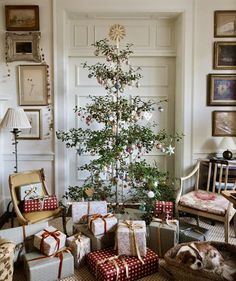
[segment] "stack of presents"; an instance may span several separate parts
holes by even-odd
[[[155,215],[151,224],[147,227],[145,221],[141,220],[118,220],[115,214],[109,213],[106,201],[91,201],[87,202],[76,202],[72,203],[73,236],[69,237],[57,229],[51,226],[46,222],[0,231],[0,237],[9,239],[14,241],[18,246],[17,256],[23,261],[27,280],[36,281],[40,280],[49,281],[55,280],[71,276],[74,272],[74,267],[78,268],[85,263],[88,267],[90,272],[95,276],[96,280],[110,281],[115,280],[137,280],[143,277],[154,273],[158,271],[159,263],[159,258],[164,256],[167,251],[178,243],[195,240],[205,240],[205,230],[187,224],[179,226],[179,222],[173,218],[173,202],[156,201]]]

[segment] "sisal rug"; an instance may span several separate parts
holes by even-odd
[[[223,224],[217,223],[213,226],[203,221],[200,221],[200,226],[209,229],[209,234],[208,239],[211,241],[224,241],[224,229]],[[63,281],[93,281],[96,279],[90,273],[85,266],[78,270],[76,268],[74,276],[63,279]],[[171,280],[171,279],[165,269],[165,262],[162,260],[160,260],[160,269],[158,273],[148,276],[144,278],[140,279],[140,281],[167,281]],[[22,267],[18,267],[20,268],[15,268],[13,281],[27,281]],[[229,243],[236,244],[236,237],[235,237],[233,225],[231,225],[230,228],[229,239]],[[57,218],[49,223],[57,228],[62,230],[61,219]],[[191,218],[184,218],[184,221],[191,223],[196,224],[195,220]],[[10,226],[7,224],[2,228],[7,228]]]

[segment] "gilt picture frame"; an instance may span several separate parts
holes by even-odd
[[[208,80],[207,101],[207,105],[210,106],[235,106],[236,104],[236,74],[208,74]]]
[[[212,114],[212,136],[221,136],[219,137],[226,136],[230,136],[235,137],[236,135],[236,121],[235,123],[236,117],[236,111],[213,111]]]
[[[234,10],[219,10],[214,12],[214,37],[236,37],[236,11]]]
[[[41,139],[41,110],[39,109],[24,109],[28,119],[31,126],[31,128],[27,129],[21,129],[19,135],[18,139],[26,139],[30,140],[31,139],[35,140],[37,139]]]
[[[40,37],[40,32],[19,33],[6,32],[6,62],[19,61],[31,61],[40,62],[41,60],[39,45]]]
[[[39,6],[35,5],[7,5],[5,6],[5,10],[6,30],[9,31],[39,31]]]
[[[18,97],[19,105],[24,106],[34,106],[38,105],[39,106],[48,105],[48,92],[47,69],[47,64],[42,64],[40,65],[18,65],[18,83],[19,81],[18,90]]]
[[[214,60],[213,65],[214,69],[231,70],[236,70],[236,41],[227,41],[219,42],[219,41],[214,43]]]

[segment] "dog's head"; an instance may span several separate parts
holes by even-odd
[[[177,262],[187,266],[194,270],[200,269],[203,268],[203,263],[202,258],[198,252],[192,248],[188,246],[182,246],[179,250],[176,256],[176,260]]]

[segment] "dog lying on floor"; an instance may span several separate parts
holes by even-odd
[[[194,270],[200,270],[202,269],[213,272],[218,275],[219,275],[228,281],[236,281],[236,256],[235,259],[235,263],[229,260],[225,260],[221,254],[216,248],[209,244],[204,242],[190,243],[192,244],[182,246],[179,250],[176,255],[176,261],[181,264],[185,265]]]

